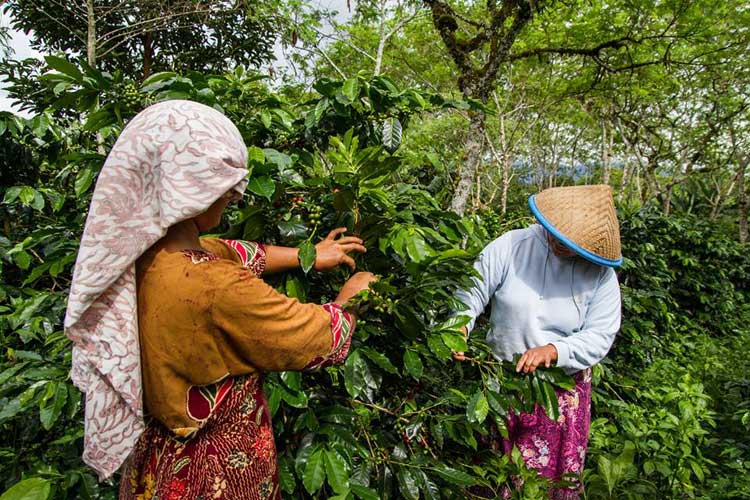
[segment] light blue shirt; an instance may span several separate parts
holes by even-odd
[[[621,317],[621,298],[617,276],[613,269],[591,263],[579,257],[557,257],[548,245],[546,230],[539,225],[533,225],[525,229],[511,231],[498,238],[485,247],[474,264],[482,279],[474,278],[474,288],[458,292],[457,296],[469,309],[461,313],[470,315],[469,331],[473,328],[475,320],[491,301],[491,328],[486,339],[499,360],[512,360],[513,356],[534,347],[553,344],[558,352],[557,365],[570,374],[593,366],[606,356],[620,327]]]

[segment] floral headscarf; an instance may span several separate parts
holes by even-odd
[[[155,104],[135,116],[124,129],[106,160],[99,176],[92,199],[74,271],[65,321],[66,334],[73,341],[72,380],[86,395],[85,420],[84,461],[98,472],[100,479],[106,479],[116,471],[128,456],[144,428],[135,271],[135,261],[175,224],[201,214],[226,192],[234,188],[243,193],[247,183],[247,150],[239,131],[229,119],[213,108],[189,101],[174,100]]]

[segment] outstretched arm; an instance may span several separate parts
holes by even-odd
[[[360,238],[353,236],[343,236],[347,229],[342,227],[333,230],[321,241],[316,246],[316,259],[313,268],[317,271],[326,271],[331,270],[342,264],[349,266],[353,271],[356,267],[353,259],[349,254],[353,252],[367,252]],[[265,246],[266,256],[266,264],[265,273],[271,274],[300,267],[298,248],[275,246]]]

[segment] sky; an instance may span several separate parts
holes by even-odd
[[[11,40],[10,44],[14,51],[14,59],[23,59],[31,57],[41,58],[42,54],[31,48],[28,36],[22,32],[11,30]],[[6,92],[1,88],[3,84],[0,82],[0,111],[12,111],[23,116],[28,116],[24,113],[20,112],[12,107],[12,101],[6,97]],[[0,12],[0,26],[10,26],[10,18],[4,13]]]
[[[13,30],[11,30],[11,42],[10,44],[14,51],[14,59],[21,59],[32,57],[41,59],[44,56],[31,47],[29,38],[25,33]],[[337,21],[341,22],[346,20],[349,16],[347,5],[347,0],[313,0],[308,2],[316,7],[338,12]],[[0,111],[11,111],[20,115],[28,117],[28,115],[13,108],[13,101],[6,97],[6,93],[2,88],[3,84],[0,81]],[[283,51],[278,43],[274,51],[277,58],[276,66],[285,64]],[[0,11],[0,26],[10,26],[10,17],[4,13]],[[357,0],[351,0],[352,4]]]

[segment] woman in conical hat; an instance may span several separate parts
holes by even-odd
[[[195,102],[174,100],[153,105],[135,116],[123,131],[104,163],[94,192],[74,272],[65,322],[66,332],[73,342],[72,380],[86,395],[84,459],[105,480],[127,461],[120,488],[120,499],[280,498],[275,451],[270,416],[261,385],[265,371],[314,369],[346,359],[355,318],[342,306],[375,278],[369,273],[356,273],[342,288],[335,302],[323,305],[304,304],[280,294],[262,280],[260,275],[298,266],[296,249],[266,246],[251,242],[199,238],[199,233],[217,226],[228,203],[241,197],[247,183],[247,149],[236,126],[220,112]],[[365,250],[359,238],[343,236],[338,228],[317,246],[316,270],[330,269],[342,263],[355,265],[348,252]]]
[[[551,188],[529,198],[529,207],[539,223],[527,228],[508,232],[492,242],[482,251],[474,266],[481,276],[470,290],[459,291],[458,297],[467,307],[465,312],[471,319],[467,331],[473,328],[475,319],[491,304],[490,330],[486,338],[498,359],[510,361],[519,355],[516,371],[527,373],[541,367],[557,366],[574,376],[576,387],[569,391],[558,391],[561,418],[551,421],[542,408],[537,407],[533,414],[511,414],[508,420],[509,438],[502,442],[507,453],[516,445],[529,466],[538,470],[542,476],[557,480],[581,474],[588,440],[590,414],[591,368],[606,356],[620,327],[621,301],[618,280],[613,268],[622,264],[619,228],[610,186],[597,185]],[[553,488],[550,496],[555,499],[579,499],[578,486]],[[455,353],[456,360],[465,359],[462,353]]]

